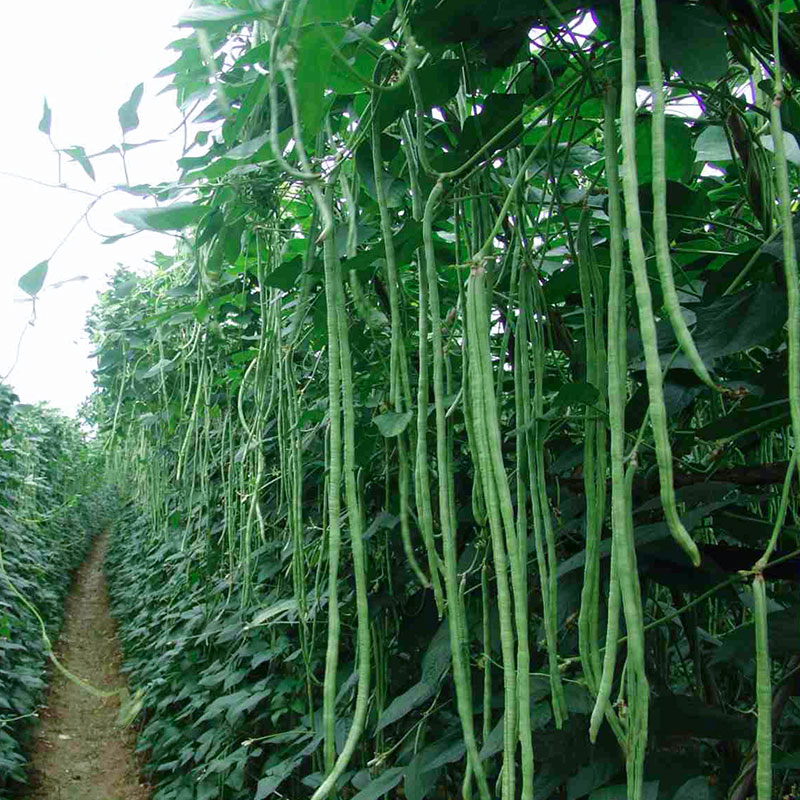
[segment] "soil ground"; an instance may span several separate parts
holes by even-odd
[[[31,800],[148,800],[150,792],[137,776],[133,731],[115,726],[119,704],[117,699],[101,701],[70,681],[59,670],[51,669],[51,683],[32,755],[31,789],[25,797]],[[56,649],[57,655],[66,668],[97,688],[114,689],[125,685],[119,671],[120,657],[113,622],[110,616],[106,583],[102,570],[102,562],[107,546],[107,538],[104,534],[94,544],[85,562],[77,572],[66,606],[64,624]]]

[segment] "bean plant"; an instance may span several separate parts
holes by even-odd
[[[139,745],[159,798],[537,798],[783,797],[798,776],[796,445],[800,431],[800,319],[795,232],[800,17],[794,3],[601,0],[587,6],[564,0],[504,4],[473,0],[323,0],[227,3],[214,1],[186,13],[167,74],[187,124],[179,181],[130,188],[158,203],[118,215],[136,228],[173,232],[176,244],[145,273],[119,267],[86,323],[97,347],[96,391],[86,409],[103,445],[108,474],[126,498],[107,563],[131,683],[142,693]]]
[[[95,458],[77,422],[47,407],[23,405],[8,385],[0,382],[0,658],[0,797],[16,797],[27,781],[26,765],[47,678],[48,659],[59,628],[72,572],[81,561],[92,537],[100,533],[113,502],[108,490],[100,490],[99,460]]]

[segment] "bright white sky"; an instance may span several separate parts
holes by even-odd
[[[57,182],[57,165],[46,136],[37,130],[45,95],[52,110],[52,138],[58,147],[81,145],[90,154],[122,141],[116,110],[140,81],[146,88],[139,109],[140,127],[126,136],[129,142],[171,138],[167,141],[128,152],[130,183],[160,182],[174,178],[182,141],[181,134],[168,135],[181,122],[173,91],[156,96],[168,81],[152,77],[179,55],[165,46],[191,32],[173,27],[190,0],[141,0],[135,4],[94,0],[44,0],[35,7],[36,24],[32,24],[31,7],[24,3],[3,4],[3,41],[6,69],[0,93],[5,114],[0,131],[0,170],[51,183]],[[17,365],[7,380],[25,403],[44,401],[71,414],[92,389],[90,347],[83,330],[85,315],[117,262],[139,269],[156,249],[170,251],[173,239],[165,235],[142,233],[109,246],[104,244],[82,223],[53,259],[37,308],[36,325],[26,329]],[[0,174],[0,233],[2,260],[0,271],[0,378],[8,372],[14,362],[18,340],[30,317],[31,305],[16,285],[20,275],[49,256],[83,212],[91,198],[62,190],[47,188]],[[98,192],[125,181],[117,155],[94,160],[97,179],[93,184],[77,164],[65,162],[62,178],[69,186]],[[93,227],[107,236],[131,229],[114,218],[114,211],[142,204],[135,196],[120,192],[103,199],[89,215]],[[54,288],[47,285],[85,274],[89,279]]]

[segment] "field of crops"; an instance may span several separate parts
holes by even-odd
[[[97,354],[96,389],[81,411],[89,442],[72,422],[0,395],[3,581],[0,588],[0,793],[23,780],[23,755],[46,655],[38,614],[53,638],[70,573],[99,527],[111,533],[106,567],[142,765],[157,800],[450,798],[516,800],[737,800],[793,797],[800,766],[797,443],[800,439],[800,281],[796,252],[800,118],[800,8],[795,2],[599,0],[588,7],[568,0],[335,0],[211,2],[187,11],[166,70],[187,123],[180,180],[126,187],[150,203],[117,215],[132,230],[172,232],[175,244],[144,270],[119,266],[86,321]],[[139,91],[118,112],[123,135],[137,130]],[[23,276],[19,286],[34,299],[46,279],[46,261]]]

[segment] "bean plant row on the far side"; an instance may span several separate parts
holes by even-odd
[[[51,642],[56,641],[72,571],[82,561],[91,537],[101,531],[112,503],[110,493],[97,491],[101,462],[85,442],[78,423],[46,407],[21,404],[9,386],[0,382],[0,798],[14,796],[28,780],[26,766],[44,693]]]

